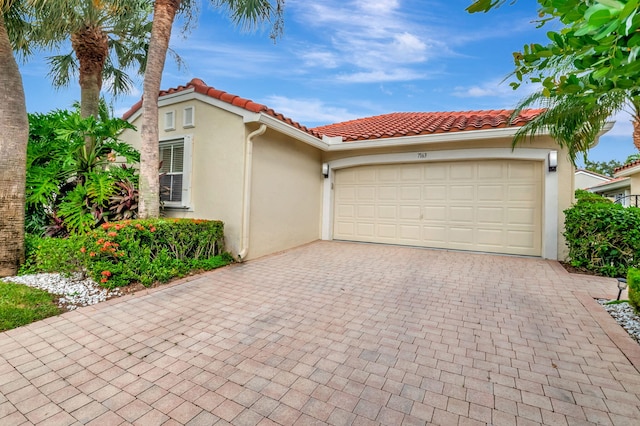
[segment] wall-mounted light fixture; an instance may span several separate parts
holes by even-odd
[[[328,178],[329,176],[329,164],[327,163],[323,163],[322,166],[322,173],[325,178]]]
[[[548,157],[548,168],[549,172],[555,172],[557,169],[557,151],[554,150],[549,152]]]

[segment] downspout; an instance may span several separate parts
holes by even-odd
[[[241,263],[248,253],[249,247],[250,210],[251,194],[252,168],[253,144],[253,138],[261,135],[265,133],[267,127],[264,123],[259,128],[247,135],[246,142],[244,175],[243,202],[243,218],[241,232],[241,249],[238,255],[238,259]]]

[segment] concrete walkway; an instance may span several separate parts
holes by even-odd
[[[616,296],[615,280],[568,274],[554,261],[348,243],[318,242],[280,254],[195,277],[189,282],[123,297],[0,334],[0,425],[47,424],[145,425],[200,424],[270,425],[315,424],[568,425],[581,424],[640,425],[640,374],[619,348],[631,341],[592,301],[590,296]]]

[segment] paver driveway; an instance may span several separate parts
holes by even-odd
[[[640,375],[573,292],[615,296],[615,280],[567,274],[555,261],[348,243],[319,242],[276,255],[199,276],[187,283],[114,300],[0,334],[0,425],[29,423],[58,425],[82,423],[102,424],[261,424],[492,424],[496,425],[557,424],[640,424]],[[619,327],[606,317],[605,326]]]

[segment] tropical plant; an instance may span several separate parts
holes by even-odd
[[[77,73],[81,90],[81,117],[98,116],[100,97],[104,79],[109,85],[109,91],[115,96],[129,92],[133,86],[133,81],[126,72],[133,69],[139,74],[143,75],[146,58],[146,52],[151,26],[151,8],[148,1],[140,0],[34,0],[37,6],[35,10],[36,24],[30,36],[34,39],[44,41],[45,47],[52,49],[61,49],[70,39],[72,52],[52,56],[48,58],[50,69],[49,74],[55,87],[66,87]]]
[[[134,201],[137,178],[133,166],[139,159],[139,154],[129,145],[117,140],[118,133],[125,128],[133,128],[127,121],[116,119],[97,121],[94,117],[81,118],[79,112],[55,111],[48,114],[30,114],[31,127],[28,154],[26,212],[26,228],[29,233],[53,235],[65,235],[71,232],[83,232],[109,220],[111,216],[118,219],[123,215],[135,217],[135,205]],[[124,189],[130,192],[130,197],[122,199]],[[113,164],[119,158],[124,160],[119,166]]]
[[[531,94],[519,103],[512,114],[512,118],[516,117],[525,109],[535,106],[540,106],[544,108],[541,113],[518,129],[513,141],[514,145],[543,132],[548,131],[561,147],[566,147],[569,155],[574,164],[579,153],[583,154],[586,159],[588,151],[605,128],[610,117],[618,111],[622,111],[631,105],[634,127],[634,143],[640,147],[640,97],[629,91],[614,89],[601,95],[596,103],[588,102],[584,97],[573,94],[552,94],[548,95],[541,91]]]
[[[160,186],[157,174],[159,167],[158,138],[158,100],[162,75],[172,28],[177,11],[189,12],[193,3],[187,0],[155,0],[153,20],[143,87],[141,143],[140,192],[139,215],[143,218],[158,217],[160,212]],[[272,26],[271,36],[274,40],[281,34],[283,27],[283,16],[285,0],[211,0],[212,4],[218,8],[225,9],[234,23],[242,25],[244,29],[251,29],[264,22],[270,22]]]
[[[0,0],[0,243],[0,276],[14,275],[24,259],[24,214],[26,155],[28,136],[28,123],[23,84],[14,52],[21,52],[27,54],[29,46],[23,38],[24,30],[28,26],[24,2],[19,0]]]
[[[522,141],[522,136],[530,136],[547,125],[560,144],[567,146],[574,162],[577,153],[586,151],[600,132],[611,114],[630,106],[634,127],[634,142],[640,150],[640,63],[636,59],[640,50],[640,2],[636,0],[599,0],[595,1],[575,0],[538,0],[540,27],[550,21],[558,21],[565,26],[560,30],[547,32],[549,43],[545,45],[535,44],[524,45],[522,52],[514,52],[516,82],[510,83],[515,90],[524,82],[541,83],[542,91],[534,96],[538,101],[544,98],[550,111],[524,128],[514,142]],[[476,0],[466,9],[470,12],[486,12],[503,4],[506,0]],[[534,100],[530,96],[519,107],[529,104]]]

